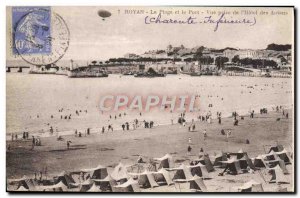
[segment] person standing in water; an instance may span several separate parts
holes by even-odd
[[[188,140],[188,144],[191,145],[192,143],[191,137],[189,137]]]
[[[190,155],[191,154],[191,150],[192,150],[191,146],[189,145],[187,150],[187,152],[188,150],[187,155]]]
[[[231,131],[229,130],[226,134],[226,140],[228,143],[229,140],[230,135],[231,137]]]
[[[205,139],[206,141],[207,133],[206,128],[203,132],[204,141]]]
[[[34,149],[35,143],[35,138],[36,137],[32,136],[32,151]]]
[[[108,131],[110,130],[114,131],[113,130],[111,125],[108,125]]]

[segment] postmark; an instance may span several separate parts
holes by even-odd
[[[48,7],[12,7],[13,35],[13,53],[19,55],[27,62],[33,65],[37,65],[37,66],[53,64],[63,57],[69,46],[70,34],[69,30],[65,22],[62,17],[55,13]]]

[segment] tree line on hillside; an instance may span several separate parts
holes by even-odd
[[[149,62],[156,62],[169,61],[173,61],[177,62],[182,60],[178,58],[156,58],[144,57],[140,57],[135,59],[123,58],[111,58],[108,60],[104,62],[100,61],[99,62],[95,61],[91,61],[92,65],[100,65],[106,63],[104,64],[113,63],[115,64],[120,63],[132,63]]]
[[[254,67],[254,68],[270,66],[271,67],[276,67],[278,66],[277,62],[273,61],[275,60],[260,59],[256,59],[246,58],[240,59],[238,55],[237,55],[232,58],[232,62],[237,64],[239,65],[246,66],[250,65]]]
[[[167,53],[167,55],[170,56],[174,55],[174,57],[166,58],[139,57],[134,59],[126,58],[111,58],[105,62],[99,61],[91,61],[92,65],[99,65],[111,63],[115,64],[122,63],[129,63],[152,62],[173,61],[177,62],[182,60],[176,57],[178,50],[186,48],[182,45],[179,47],[175,47],[169,46],[169,48],[173,50]],[[185,55],[192,55],[192,57],[186,58],[182,61],[189,62],[197,61],[201,64],[209,65],[214,63],[219,69],[224,67],[224,64],[230,60],[227,57],[221,56],[216,57],[215,59],[207,55],[203,55],[203,51],[206,49],[203,45],[197,48],[196,52],[192,53],[191,52]],[[254,67],[254,68],[259,67],[264,67],[268,66],[273,67],[277,67],[278,65],[274,60],[260,59],[256,59],[246,58],[240,59],[238,55],[233,57],[232,62],[243,66],[250,65]],[[276,44],[272,43],[267,46],[267,50],[284,51],[291,49],[291,45],[288,44],[284,45]],[[227,47],[223,49],[211,49],[211,52],[222,52],[227,49],[234,50],[238,50],[234,48]],[[281,62],[283,63],[288,61],[281,55]],[[157,54],[163,53],[167,52],[164,50],[157,50]]]
[[[271,43],[273,44],[269,44],[266,49],[267,50],[282,51],[286,51],[290,50],[292,46],[289,44],[282,45],[278,44],[277,44]]]

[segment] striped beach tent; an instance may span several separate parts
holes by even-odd
[[[264,192],[262,185],[262,183],[257,182],[254,180],[250,180],[250,181],[246,183],[240,187],[238,189],[239,192]]]
[[[238,160],[240,164],[241,169],[244,170],[248,169],[248,167],[251,169],[255,170],[256,169],[253,163],[252,162],[252,161],[248,156],[246,152],[242,158]]]
[[[267,153],[273,152],[271,151],[275,152],[279,152],[283,150],[284,150],[284,149],[283,145],[278,144],[270,147],[269,148],[269,152]]]
[[[90,188],[90,189],[85,192],[101,192],[100,188],[97,186],[96,185],[94,182],[93,184]]]
[[[285,162],[287,164],[291,164],[292,162],[292,157],[291,159],[292,154],[285,149],[283,149],[283,150],[279,152],[275,152],[279,158]]]
[[[87,169],[83,169],[79,171],[83,173],[88,173],[90,174],[90,178],[93,179],[103,179],[108,176],[108,173],[107,168],[101,165],[99,165],[95,168]]]
[[[71,174],[65,171],[62,172],[55,177],[52,179],[54,179],[54,183],[57,184],[61,182],[66,186],[69,188],[72,188],[73,184],[75,184],[76,183],[72,177],[71,178]]]
[[[203,155],[200,159],[198,159],[194,160],[197,162],[195,163],[201,163],[203,166],[204,164],[208,172],[210,172],[214,171],[214,168],[212,163],[210,159],[208,154]]]
[[[136,181],[131,178],[129,178],[127,182],[124,183],[113,187],[113,192],[140,192],[140,190],[139,186],[138,181]]]
[[[267,166],[264,160],[264,157],[261,155],[259,155],[253,159],[253,163],[255,168],[266,168]]]
[[[45,186],[39,186],[39,191],[44,191],[59,192],[64,192],[68,191],[68,186],[67,186],[61,181],[58,183],[53,185]]]
[[[193,177],[190,170],[186,165],[182,164],[179,167],[171,169],[173,170],[171,171],[175,171],[173,179],[174,182],[186,182]]]
[[[15,191],[22,191],[20,192],[28,191],[30,190],[24,187],[25,186],[21,186]]]
[[[90,178],[86,180],[80,184],[80,190],[78,191],[82,192],[85,192],[89,190],[93,184],[94,183]]]
[[[170,176],[170,173],[166,170],[163,168],[162,168],[157,172],[153,172],[153,175],[155,180],[159,185],[163,185],[164,184],[169,185],[174,184]]]
[[[105,192],[110,191],[108,192],[112,191],[112,187],[117,185],[117,181],[113,179],[109,174],[106,178],[102,179],[93,179],[94,183],[98,186],[100,187],[101,191]]]
[[[202,192],[207,192],[207,188],[202,178],[199,177],[195,175],[196,176],[194,176],[188,180],[189,184],[189,188],[191,191]]]
[[[291,183],[288,180],[288,179],[284,174],[282,170],[279,165],[277,165],[273,168],[269,168],[269,174],[271,175],[271,179],[270,179],[269,183]]]
[[[122,183],[126,182],[128,177],[126,166],[124,165],[120,162],[114,169],[111,173],[110,176],[111,174],[111,176],[114,180],[119,182]]]
[[[138,177],[138,184],[143,188],[152,188],[157,187],[159,186],[155,180],[152,172],[150,172],[146,170],[142,173],[129,173],[129,175],[136,176]]]
[[[170,154],[166,154],[166,155],[160,158],[154,158],[154,160],[159,162],[158,169],[164,168],[166,169],[170,169],[174,167],[174,164],[172,156]]]
[[[198,163],[198,164],[191,166],[187,166],[187,168],[189,168],[193,177],[194,176],[196,175],[204,179],[206,179],[210,178],[209,175],[208,170],[207,172],[206,166],[201,164],[202,163]]]
[[[230,159],[227,161],[222,161],[222,163],[226,164],[226,166],[224,170],[224,172],[226,172],[233,175],[241,174],[242,172],[239,161],[235,159]]]
[[[226,164],[225,164],[220,161],[227,161],[227,154],[223,152],[220,153],[215,156],[215,159],[213,165],[214,167],[218,167],[225,168]]]
[[[28,177],[24,175],[22,178],[16,179],[9,179],[8,182],[10,185],[16,185],[17,187],[18,188],[22,186],[30,191],[35,191],[36,189],[37,183],[33,179],[29,178]]]

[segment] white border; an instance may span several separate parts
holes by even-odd
[[[6,6],[31,6],[42,5],[46,6],[51,5],[61,6],[78,5],[86,6],[101,5],[110,5],[114,6],[127,5],[152,5],[156,6],[163,5],[169,6],[176,5],[209,6],[255,6],[288,6],[294,6],[299,9],[300,5],[299,0],[284,0],[286,1],[278,0],[267,1],[257,0],[224,0],[220,1],[216,0],[168,0],[158,1],[160,0],[143,1],[145,2],[134,0],[67,0],[63,1],[59,0],[42,0],[38,1],[34,0],[1,0],[0,14],[1,25],[0,29],[1,47],[0,60],[2,65],[0,75],[0,128],[1,151],[0,168],[0,197],[6,197],[13,196],[24,197],[27,195],[12,195],[5,192],[6,184],[6,164],[5,143],[6,123],[6,119],[5,115],[6,111],[6,73],[5,69],[6,61]],[[78,194],[59,195],[55,194],[54,197],[70,197],[75,195],[77,197],[86,197],[88,194]],[[54,196],[49,194],[45,195],[37,194],[31,194],[26,196]],[[96,196],[107,197],[112,195],[106,195],[98,194]],[[253,195],[256,197],[262,197],[267,195]],[[299,18],[297,21],[297,27],[299,27]],[[299,48],[296,55],[299,57]],[[298,69],[297,75],[299,78],[299,67]],[[299,92],[299,84],[297,87],[297,92]],[[296,39],[298,36],[298,30],[295,37]],[[297,183],[299,182],[299,178],[297,175]],[[219,196],[217,194],[209,197]],[[154,195],[158,197],[163,195]],[[298,163],[297,170],[299,167],[299,161]],[[297,160],[299,156],[297,152]],[[167,195],[171,197],[175,195]],[[298,133],[298,140],[300,135]],[[132,196],[131,194],[126,196]],[[187,197],[189,195],[183,195]],[[273,196],[272,194],[267,196]],[[134,197],[140,197],[139,195]],[[298,124],[299,117],[297,121]]]

